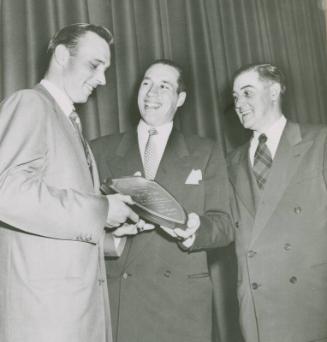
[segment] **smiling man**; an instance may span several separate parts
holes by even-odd
[[[0,342],[111,342],[111,327],[104,261],[104,225],[116,227],[128,218],[136,222],[139,218],[124,202],[132,203],[130,198],[115,195],[106,197],[99,194],[99,181],[96,166],[89,147],[82,134],[80,122],[73,103],[85,103],[92,92],[97,86],[105,84],[105,72],[110,64],[110,47],[112,36],[109,30],[104,27],[90,24],[74,24],[64,28],[54,35],[49,45],[50,62],[44,79],[32,89],[21,90],[4,100],[0,108],[0,308]]]
[[[327,242],[327,134],[326,127],[305,125],[288,121],[283,114],[281,104],[286,87],[284,77],[279,68],[270,64],[248,66],[238,71],[234,80],[233,92],[236,112],[244,127],[253,131],[253,136],[250,142],[236,151],[230,158],[230,176],[235,192],[235,199],[232,203],[232,213],[236,226],[236,246],[239,269],[238,295],[240,302],[240,317],[245,340],[250,342],[305,341],[327,341],[327,254],[326,250]]]
[[[283,74],[276,66],[269,64],[245,66],[237,72],[234,79],[233,92],[236,112],[244,127],[253,131],[252,139],[232,153],[229,158],[229,174],[234,194],[231,201],[231,211],[235,226],[234,230],[236,251],[238,264],[238,281],[237,285],[240,310],[240,320],[245,342],[292,342],[327,341],[327,168],[327,127],[298,124],[285,119],[282,111],[281,100],[286,88]],[[219,232],[199,229],[192,249],[221,243],[226,237]],[[176,232],[185,238],[188,231]]]
[[[147,68],[139,88],[138,97],[138,104],[141,117],[138,127],[121,134],[103,137],[95,141],[92,145],[99,168],[101,178],[129,176],[139,172],[149,179],[154,179],[175,196],[189,214],[188,225],[191,231],[208,229],[215,225],[225,236],[224,245],[233,238],[229,235],[232,231],[228,213],[228,185],[225,161],[220,149],[211,141],[194,135],[185,135],[174,128],[173,120],[178,109],[184,104],[186,93],[182,69],[170,60],[157,60]],[[192,254],[187,248],[194,239],[194,234],[184,241],[176,241],[176,235],[158,226],[155,230],[145,232],[129,238],[121,258],[117,259],[108,257],[106,261],[113,327],[114,341],[119,342],[141,341],[146,342],[211,342],[212,308],[212,289],[208,271],[206,252],[202,250]]]

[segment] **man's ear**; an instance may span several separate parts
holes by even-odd
[[[281,91],[281,87],[279,83],[273,83],[270,88],[271,99],[274,101],[276,101],[280,96]]]
[[[186,93],[184,90],[182,93],[181,91],[178,95],[177,107],[181,107],[184,103],[186,99]]]
[[[61,44],[59,44],[55,49],[54,54],[54,58],[57,64],[61,66],[64,66],[67,62],[70,56],[69,50],[68,49],[65,45]]]

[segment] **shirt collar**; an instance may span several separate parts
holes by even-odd
[[[261,134],[265,134],[267,137],[268,141],[271,140],[275,140],[277,139],[279,143],[279,141],[283,131],[286,124],[286,119],[284,115],[283,115],[269,127],[262,132],[260,132],[254,131],[253,135],[253,139],[257,140],[258,138]]]
[[[69,116],[71,112],[75,110],[73,103],[67,95],[59,88],[53,83],[51,81],[44,79],[42,79],[40,83],[42,86],[46,88],[46,89],[54,99],[66,116]]]
[[[251,140],[249,153],[251,162],[253,165],[255,151],[258,145],[258,137],[263,133],[267,136],[267,140],[266,144],[268,148],[271,153],[272,158],[274,158],[281,138],[284,129],[287,121],[284,115],[283,115],[277,120],[269,127],[262,132],[258,132],[254,131],[253,136]]]
[[[173,127],[173,121],[168,122],[160,126],[157,126],[155,127],[158,132],[158,135],[166,135],[168,136],[170,134]],[[141,119],[139,122],[138,127],[138,133],[144,135],[148,135],[148,130],[153,127],[151,126],[149,126],[145,121]]]

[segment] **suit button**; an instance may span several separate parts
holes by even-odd
[[[294,210],[295,214],[300,214],[302,212],[302,208],[299,206],[295,207]]]
[[[252,289],[254,290],[258,289],[260,285],[258,283],[254,282],[251,284]]]
[[[293,276],[289,279],[290,283],[295,284],[297,281],[297,277],[295,276]]]
[[[248,257],[250,258],[254,257],[257,253],[255,251],[251,250],[249,251],[248,252]]]
[[[100,286],[106,281],[104,279],[98,279],[99,286]]]
[[[122,276],[124,280],[125,279],[126,280],[128,278],[129,274],[125,272]]]
[[[171,273],[171,271],[170,270],[166,270],[164,273],[164,276],[168,278],[170,277]]]
[[[289,243],[285,243],[284,248],[284,250],[289,251],[291,250],[291,244]]]
[[[238,228],[239,228],[239,222],[237,220],[235,223],[235,227]]]

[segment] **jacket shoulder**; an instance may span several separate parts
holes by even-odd
[[[218,146],[218,145],[214,140],[207,138],[201,137],[197,135],[194,134],[190,135],[183,135],[186,143],[191,154],[197,153],[201,153],[206,154],[211,153],[211,152],[214,148]]]
[[[12,124],[19,121],[21,126],[26,128],[35,126],[39,126],[46,121],[47,115],[51,106],[50,100],[43,94],[39,91],[35,89],[23,89],[17,91],[8,97],[3,100],[0,106],[0,115],[3,123],[7,122],[9,119]]]
[[[106,135],[95,139],[90,141],[90,145],[95,156],[99,155],[103,155],[105,151],[105,155],[109,155],[115,152],[122,139],[126,133],[116,133],[114,134]]]

